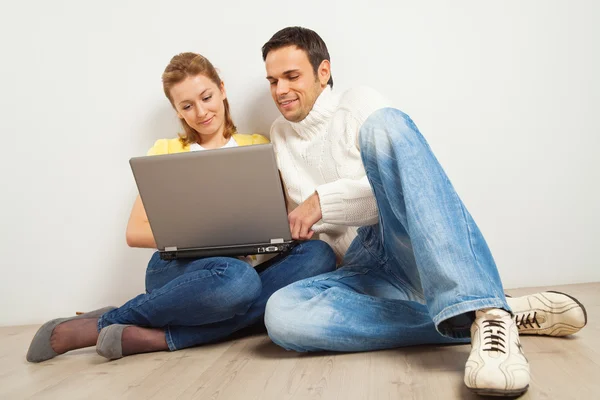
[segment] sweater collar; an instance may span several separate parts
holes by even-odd
[[[331,87],[328,84],[325,89],[320,94],[308,115],[301,122],[290,122],[293,129],[302,137],[311,137],[316,135],[325,130],[327,125],[337,106],[338,100],[332,91]]]

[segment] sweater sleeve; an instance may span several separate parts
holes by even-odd
[[[361,178],[356,180],[350,179],[340,179],[336,181],[318,186],[316,190],[319,196],[322,215],[322,221],[327,224],[351,226],[357,226],[372,225],[378,223],[378,209],[372,189],[366,175]]]
[[[147,152],[147,156],[161,155],[169,153],[168,152],[168,140],[166,139],[158,139],[154,144]]]
[[[269,138],[268,140],[265,136],[258,134],[252,134],[252,144],[266,144],[270,143]]]

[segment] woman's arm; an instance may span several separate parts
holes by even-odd
[[[157,248],[143,204],[139,195],[138,195],[133,206],[126,230],[126,239],[128,246],[132,247],[147,248]]]

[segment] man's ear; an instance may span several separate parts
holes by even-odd
[[[317,72],[319,81],[322,87],[328,86],[327,85],[327,84],[331,76],[331,70],[330,61],[328,60],[323,60],[319,66],[319,67]]]

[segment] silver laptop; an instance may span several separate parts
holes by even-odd
[[[158,248],[162,259],[193,258],[216,256],[242,256],[256,254],[285,252],[298,243],[291,238],[284,197],[272,144],[257,145],[164,155],[136,157],[130,159],[130,164]]]

